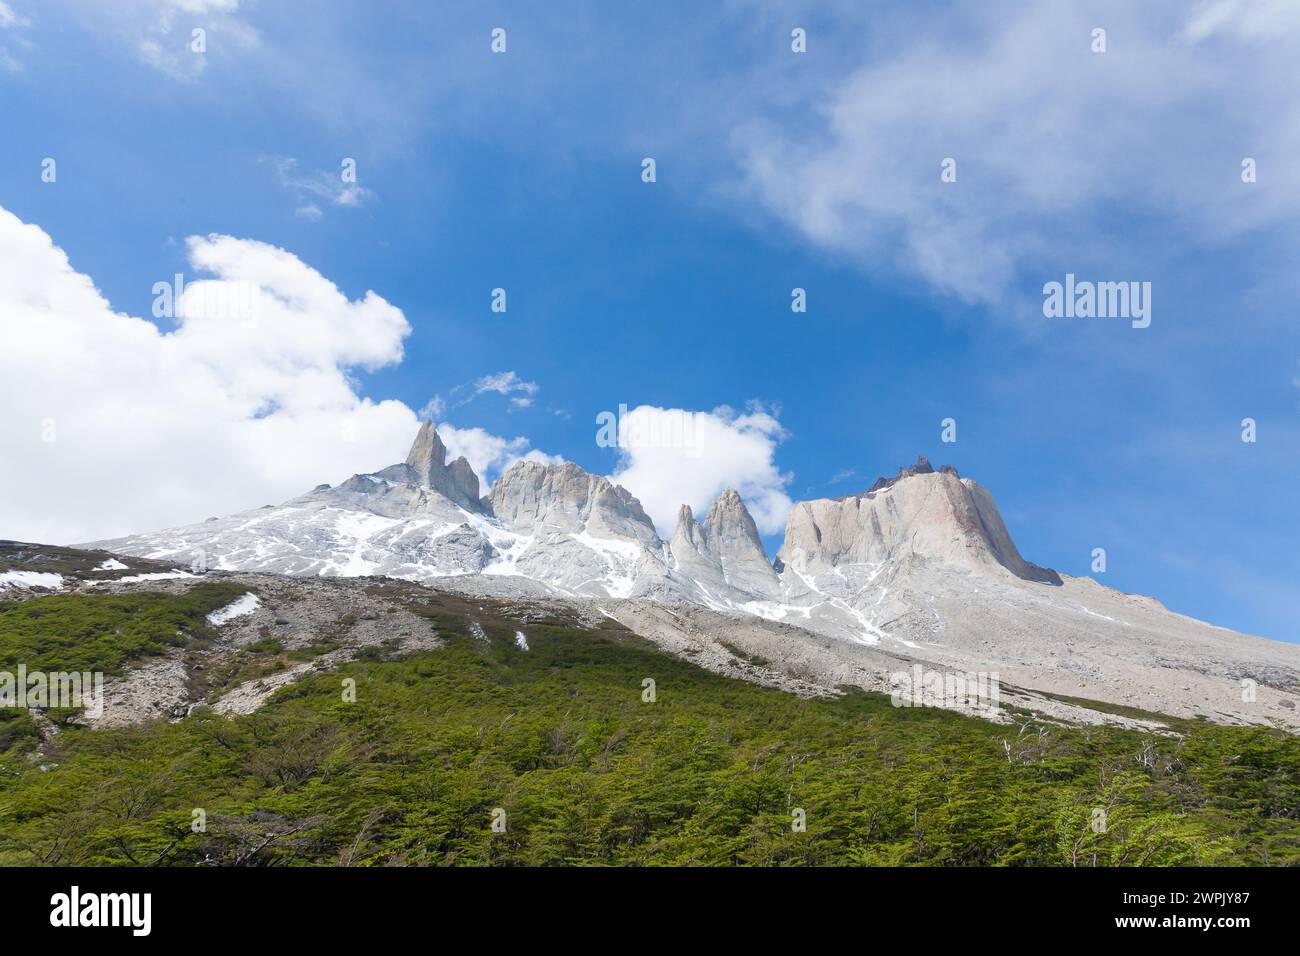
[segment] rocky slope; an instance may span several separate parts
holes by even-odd
[[[572,463],[517,462],[480,498],[478,479],[463,458],[449,463],[434,426],[424,424],[405,462],[314,490],[286,503],[176,529],[93,544],[113,553],[228,570],[334,577],[380,575],[498,596],[592,601],[607,614],[656,632],[667,647],[682,642],[687,622],[708,613],[711,628],[744,636],[775,626],[787,644],[813,633],[835,640],[829,647],[845,661],[852,645],[874,648],[898,669],[917,662],[948,672],[998,672],[1003,682],[1061,697],[1082,698],[1159,712],[1250,722],[1278,719],[1300,727],[1300,648],[1232,633],[1170,612],[1154,600],[1115,592],[1085,578],[1072,578],[1024,560],[987,489],[946,466],[936,470],[924,458],[857,495],[796,503],[779,554],[769,563],[752,518],[736,491],[724,491],[701,523],[684,505],[671,541],[662,541],[634,495]],[[820,657],[813,682],[841,680],[844,668]]]

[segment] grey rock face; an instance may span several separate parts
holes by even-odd
[[[571,463],[548,465],[525,461],[512,466],[481,499],[478,479],[463,457],[446,465],[446,448],[431,423],[423,424],[406,461],[370,474],[355,475],[335,487],[324,485],[288,502],[184,527],[106,542],[116,553],[165,556],[170,561],[200,562],[208,568],[328,576],[382,575],[424,581],[469,574],[528,578],[560,593],[680,601],[682,585],[668,568],[667,550],[637,499],[624,489]]]
[[[519,539],[508,556],[509,573],[520,574],[572,591],[623,597],[658,592],[667,570],[663,544],[638,500],[622,488],[571,463],[550,464],[522,460],[509,468],[493,485],[487,500],[495,519]]]
[[[721,560],[710,549],[704,529],[695,519],[691,508],[683,504],[679,510],[677,524],[669,547],[678,571],[695,580],[722,580]]]
[[[924,458],[855,496],[799,502],[791,509],[779,557],[769,564],[753,519],[736,491],[724,491],[701,522],[683,505],[670,543],[662,542],[637,499],[626,490],[571,463],[517,462],[480,499],[478,479],[463,458],[446,465],[446,450],[432,425],[425,424],[405,462],[322,487],[285,503],[178,528],[93,545],[120,554],[183,562],[202,559],[209,568],[315,576],[383,575],[496,592],[669,605],[666,619],[677,620],[683,606],[765,622],[763,633],[815,633],[834,658],[844,642],[944,668],[1001,672],[1004,680],[1050,692],[1172,712],[1251,719],[1240,700],[1242,678],[1258,682],[1262,717],[1300,711],[1300,650],[1239,635],[1171,613],[1151,599],[1120,594],[1085,578],[1070,578],[1023,560],[988,490],[945,465],[936,470]]]
[[[425,421],[422,425],[404,464],[411,468],[420,486],[435,490],[460,506],[476,511],[481,509],[479,493],[479,480],[469,463],[463,456],[456,459],[450,465],[446,464],[446,448],[432,423]]]
[[[592,475],[574,463],[546,464],[530,461],[518,461],[493,484],[488,499],[492,513],[505,525],[521,533],[542,529],[578,533],[587,532],[608,537],[628,537],[656,551],[660,542],[652,523],[638,500],[625,489],[600,476]]]
[[[281,505],[265,507],[183,527],[105,542],[118,553],[141,556],[152,554],[170,561],[201,564],[204,568],[324,576],[383,575],[421,580],[481,571],[498,556],[477,495],[478,481],[462,458],[444,467],[445,448],[432,426],[425,423],[406,463],[389,466],[374,474],[355,475],[336,486],[322,485]]]
[[[921,458],[922,469],[909,471],[876,491],[838,499],[824,499],[797,503],[789,515],[785,539],[779,555],[782,563],[818,571],[846,563],[942,564],[969,570],[987,570],[997,564],[1023,579],[1051,581],[1054,574],[1022,560],[988,492],[971,479],[961,479],[950,471],[936,472]]]
[[[780,581],[765,553],[756,525],[738,493],[728,488],[712,505],[703,525],[696,522],[689,506],[682,507],[670,548],[676,571],[714,599],[738,603],[755,600],[779,600],[781,596]]]
[[[950,619],[938,610],[940,598],[955,598],[954,608],[965,602],[976,603],[992,591],[1029,583],[1036,587],[1061,586],[1060,575],[1022,560],[990,494],[973,480],[959,478],[954,469],[942,468],[936,472],[923,457],[911,468],[902,469],[898,477],[873,485],[877,490],[842,498],[800,502],[792,509],[778,560],[785,604],[804,613],[807,627],[865,643],[889,642],[914,647],[964,620],[960,610]]]

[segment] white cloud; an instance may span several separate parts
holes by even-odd
[[[436,428],[448,450],[448,460],[462,455],[468,460],[485,488],[512,464],[520,460],[537,461],[546,464],[560,464],[564,459],[560,456],[547,454],[531,448],[528,439],[521,437],[507,439],[493,435],[478,427],[459,428],[448,423],[439,423]]]
[[[620,424],[620,462],[611,479],[635,494],[664,537],[672,534],[680,506],[685,503],[701,515],[724,489],[733,488],[741,494],[759,529],[765,535],[783,530],[792,502],[785,489],[792,477],[779,471],[773,459],[777,446],[786,434],[775,414],[755,404],[743,415],[725,406],[706,413],[642,405],[625,413]]]
[[[463,404],[480,395],[490,392],[510,397],[510,403],[516,407],[529,407],[540,388],[536,383],[522,380],[515,371],[511,370],[491,375],[483,376],[474,383],[472,395]]]
[[[200,14],[211,13],[234,13],[238,8],[242,0],[157,0],[158,5],[163,8],[173,8],[188,13]]]
[[[295,217],[312,222],[321,220],[324,214],[320,204],[348,208],[356,208],[375,199],[377,194],[356,182],[346,182],[342,177],[342,166],[337,171],[319,170],[309,173],[300,172],[297,159],[290,157],[276,157],[271,160],[278,184],[293,195],[296,202]]]
[[[427,420],[436,422],[441,419],[446,409],[446,404],[440,395],[435,395],[419,410],[418,414],[421,421]]]
[[[19,16],[4,0],[0,0],[0,30],[15,30],[28,27],[31,23],[27,18]],[[21,61],[11,51],[6,43],[0,41],[0,69],[14,73],[20,72],[23,68]],[[30,41],[20,37],[14,37],[12,42],[25,50],[29,49],[31,45]]]
[[[540,390],[540,386],[533,382],[522,380],[514,370],[481,376],[473,382],[454,386],[449,393],[449,399],[461,395],[467,396],[452,403],[452,407],[459,408],[469,404],[481,395],[492,393],[508,397],[512,406],[518,408],[527,408],[533,405],[534,398]],[[448,409],[448,401],[439,394],[435,394],[420,411],[421,420],[439,421]]]
[[[1191,42],[1199,42],[1218,34],[1232,34],[1242,39],[1257,40],[1275,36],[1300,28],[1300,6],[1290,0],[1203,0],[1188,21],[1183,36]]]
[[[88,276],[77,272],[47,233],[0,208],[0,403],[0,443],[16,466],[0,470],[0,536],[54,543],[78,542],[161,528],[289,499],[322,481],[334,482],[402,459],[418,426],[417,414],[399,401],[376,402],[358,395],[348,371],[399,363],[410,327],[401,311],[373,292],[350,301],[334,284],[285,249],[219,234],[187,239],[187,256],[194,275],[187,277],[169,330],[111,308]],[[680,503],[702,511],[727,486],[739,490],[764,533],[780,530],[791,503],[772,455],[785,433],[774,413],[756,406],[741,414],[727,408],[691,414],[684,441],[671,448],[643,441],[682,421],[682,411],[643,406],[629,412],[623,422],[628,441],[613,479],[636,494],[663,532],[670,533]],[[443,422],[438,427],[452,457],[464,454],[486,485],[520,458],[558,464],[563,459],[532,448],[525,437],[506,438]],[[537,387],[507,372],[479,379],[475,389],[531,397]],[[154,288],[156,309],[164,312],[170,278]]]
[[[187,82],[198,80],[215,58],[257,49],[261,43],[261,36],[240,13],[240,0],[115,0],[111,4],[96,0],[68,0],[79,22],[134,51],[140,61],[174,79]],[[201,53],[192,48],[194,29],[203,29],[205,48]]]
[[[1284,169],[1300,147],[1300,93],[1292,81],[1300,50],[1300,16],[1294,3],[1244,3],[1222,0],[1189,11],[1180,3],[1024,4],[991,0],[945,10],[942,31],[930,31],[931,13],[907,13],[872,24],[869,50],[852,57],[857,69],[810,65],[792,110],[751,107],[751,121],[737,123],[733,135],[747,178],[746,197],[755,197],[810,241],[887,274],[900,268],[963,300],[1007,309],[1007,293],[1024,273],[1039,277],[1092,268],[1148,276],[1165,257],[1263,225],[1288,222],[1300,211],[1300,183]],[[1241,183],[1239,162],[1248,155],[1261,161],[1260,185]],[[957,183],[940,182],[940,162],[949,156],[957,160]],[[1091,52],[1091,29],[1107,28],[1107,53]],[[1160,242],[1133,226],[1136,220],[1159,230]],[[925,17],[925,31],[913,32],[917,17]]]
[[[322,481],[334,481],[402,459],[418,426],[415,414],[399,401],[374,402],[358,395],[347,373],[352,368],[374,368],[400,361],[408,325],[401,311],[371,291],[354,301],[290,253],[266,244],[216,235],[188,239],[188,258],[194,269],[213,278],[188,280],[173,330],[161,331],[152,322],[113,310],[88,277],[75,271],[47,234],[0,208],[0,381],[3,394],[0,441],[13,467],[0,469],[0,535],[62,544],[179,524],[292,497]]]

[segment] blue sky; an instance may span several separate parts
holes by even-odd
[[[1157,597],[1174,610],[1250,633],[1297,641],[1300,407],[1295,257],[1300,196],[1300,98],[1291,89],[1300,25],[1283,4],[1072,4],[1026,14],[1015,5],[882,4],[866,16],[850,4],[662,4],[641,13],[580,4],[314,4],[194,0],[132,0],[110,13],[91,3],[6,0],[0,8],[0,207],[45,232],[118,312],[149,318],[155,281],[193,271],[184,240],[214,233],[284,248],[356,302],[373,289],[410,323],[397,360],[338,364],[359,399],[420,409],[439,395],[443,420],[612,474],[629,464],[595,442],[594,415],[622,404],[767,415],[770,459],[733,480],[796,499],[853,493],[923,453],[992,490],[1021,551],[1031,560],[1073,574],[1088,574],[1093,548],[1107,549],[1106,585]],[[1125,319],[1044,319],[1042,285],[1065,276],[1153,283],[1152,327],[1134,330]],[[293,492],[401,457],[407,421],[390,416],[361,447],[340,449],[310,482],[286,466],[238,494]],[[265,502],[232,500],[189,481],[151,496],[171,503],[159,525]],[[12,480],[30,489],[69,471],[16,454]],[[30,498],[1,514],[0,535],[41,532]],[[63,445],[110,488],[130,464]],[[474,395],[473,382],[509,371],[534,391]],[[48,536],[84,541],[110,529],[90,521],[49,526]],[[337,175],[344,156],[356,159],[359,189],[349,195]],[[790,51],[790,29],[808,30],[808,53]],[[958,182],[940,183],[940,161],[957,158]],[[807,289],[808,312],[790,312],[791,288]],[[491,54],[489,32],[506,28],[507,53]],[[1241,182],[1242,158],[1257,158],[1259,181]],[[941,419],[957,420],[957,442],[940,443]],[[193,27],[207,30],[206,53],[188,50]],[[507,289],[507,313],[490,312],[494,287]],[[57,182],[41,182],[42,158],[57,159]],[[1241,442],[1242,418],[1258,421],[1258,441]],[[1107,52],[1089,49],[1095,26],[1107,28]],[[640,180],[645,156],[657,160],[657,183]],[[122,512],[122,523],[149,523],[151,511]]]

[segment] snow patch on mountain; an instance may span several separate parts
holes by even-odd
[[[261,605],[261,601],[255,593],[248,592],[227,605],[208,614],[206,618],[208,625],[219,626],[236,619],[254,613]]]
[[[64,585],[64,579],[62,575],[54,573],[23,571],[0,572],[0,588],[12,587],[33,588],[39,588],[53,590],[61,590]]]
[[[989,491],[947,466],[935,469],[923,458],[856,495],[799,502],[791,508],[781,549],[770,562],[746,505],[734,490],[723,491],[701,522],[683,505],[671,541],[662,541],[638,500],[625,489],[570,462],[518,461],[479,498],[477,478],[461,458],[449,464],[435,428],[423,426],[405,462],[314,489],[290,501],[173,529],[90,545],[113,552],[186,563],[200,559],[208,568],[314,576],[381,576],[482,588],[601,603],[599,614],[622,620],[630,606],[654,605],[657,619],[682,622],[705,612],[770,628],[788,625],[829,638],[849,660],[856,654],[895,655],[968,670],[1000,670],[1009,682],[1154,709],[1169,697],[1172,672],[1189,711],[1212,699],[1215,712],[1237,712],[1243,676],[1288,695],[1300,689],[1296,651],[1174,615],[1153,599],[1127,595],[1032,564],[1020,555]],[[174,572],[121,579],[127,581],[190,575]]]

